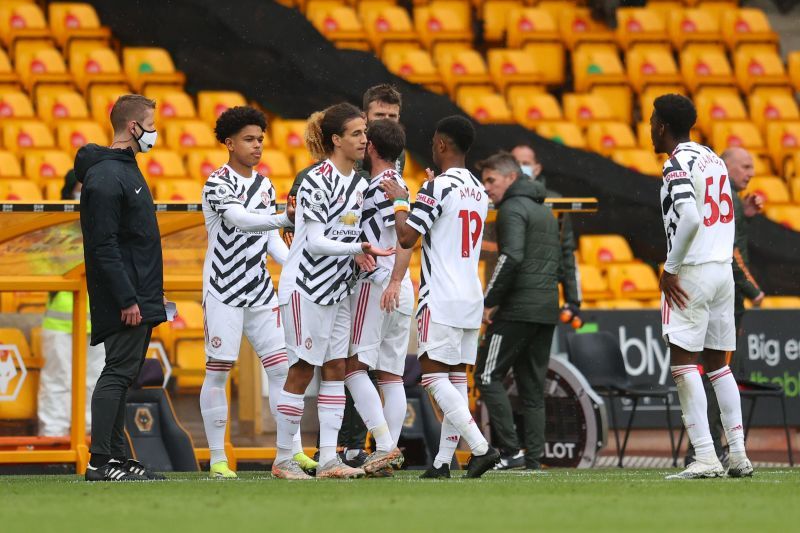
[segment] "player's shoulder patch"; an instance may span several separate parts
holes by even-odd
[[[308,199],[311,205],[315,206],[319,206],[323,204],[325,200],[325,193],[322,189],[316,188],[310,191],[308,195]]]
[[[688,178],[689,174],[687,171],[679,169],[673,169],[665,173],[663,177],[664,181],[668,183],[673,180],[681,178]]]

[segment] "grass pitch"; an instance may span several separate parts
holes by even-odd
[[[157,531],[234,533],[238,531],[334,533],[349,532],[434,531],[438,533],[472,531],[495,533],[510,531],[750,531],[797,531],[800,526],[800,470],[782,469],[758,470],[752,479],[664,481],[665,470],[607,470],[552,470],[542,474],[489,473],[480,480],[459,479],[461,471],[448,481],[425,481],[417,479],[419,472],[401,472],[392,479],[337,481],[286,482],[272,479],[268,473],[244,472],[238,481],[209,481],[204,474],[174,474],[168,482],[87,484],[75,476],[0,476],[0,532],[134,531],[148,533]]]

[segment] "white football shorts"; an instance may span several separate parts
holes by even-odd
[[[281,314],[278,304],[253,307],[238,307],[225,304],[210,294],[206,294],[203,302],[205,330],[205,348],[207,357],[224,361],[237,361],[239,353],[242,335],[245,335],[258,356],[263,356],[284,349],[285,343]]]

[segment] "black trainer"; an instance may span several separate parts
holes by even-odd
[[[492,447],[489,447],[488,451],[484,454],[480,456],[472,455],[469,461],[467,468],[466,478],[479,478],[487,471],[500,461],[500,454],[498,450]]]
[[[423,473],[420,477],[420,479],[451,479],[449,464],[444,464],[438,468],[432,466]]]
[[[519,450],[514,452],[501,454],[500,461],[492,468],[495,470],[507,470],[521,468],[525,467],[525,458],[523,450]]]
[[[352,468],[361,468],[364,464],[369,456],[363,449],[359,451],[357,456],[351,459],[346,459],[346,452],[341,452],[340,456],[343,463]]]
[[[125,463],[111,462],[101,467],[93,467],[88,464],[84,479],[91,482],[98,481],[110,481],[114,482],[131,481],[148,481],[148,478],[129,471],[125,467]]]
[[[129,459],[125,462],[123,467],[127,469],[131,473],[144,477],[149,480],[166,480],[167,478],[162,474],[154,471],[144,465],[138,461],[131,459]]]

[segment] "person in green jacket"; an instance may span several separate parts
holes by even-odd
[[[533,470],[539,469],[544,446],[545,426],[544,386],[553,335],[559,312],[558,282],[561,251],[558,221],[543,203],[546,192],[544,186],[526,178],[513,156],[507,153],[499,153],[478,164],[484,186],[497,211],[496,227],[498,248],[497,264],[486,289],[483,322],[488,325],[483,343],[480,348],[474,375],[476,385],[487,408],[496,444],[501,450],[501,461],[496,468],[503,469],[524,467]],[[503,381],[512,368],[522,404],[524,427],[524,454],[521,448],[513,420],[512,409]]]

